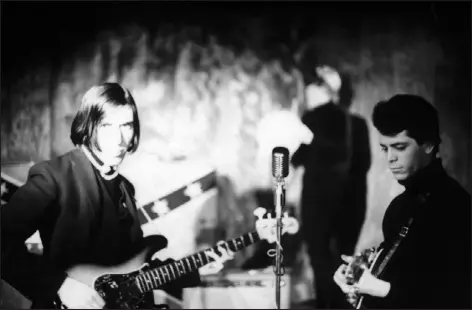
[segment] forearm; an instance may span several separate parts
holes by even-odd
[[[380,308],[414,308],[419,307],[423,308],[428,305],[434,308],[434,304],[440,301],[442,292],[441,285],[431,278],[432,271],[429,276],[422,272],[415,272],[411,271],[409,272],[398,272],[395,277],[383,282],[384,284],[379,285],[377,296],[371,297]],[[435,302],[432,302],[431,296],[435,296]],[[387,293],[384,295],[381,293]]]
[[[379,280],[378,284],[377,293],[378,297],[384,298],[385,297],[389,294],[391,289],[391,285],[389,282],[381,280]]]

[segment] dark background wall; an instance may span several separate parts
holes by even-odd
[[[282,107],[303,106],[302,88],[314,65],[321,63],[330,64],[347,76],[353,91],[351,111],[365,117],[369,124],[373,161],[369,176],[368,217],[359,246],[376,242],[383,210],[398,190],[386,168],[377,144],[377,134],[369,121],[374,103],[397,93],[407,92],[422,95],[432,102],[440,112],[443,143],[441,150],[446,169],[471,192],[470,163],[471,69],[470,2],[406,2],[300,2],[296,3],[260,2],[159,3],[155,2],[2,2],[1,105],[1,162],[49,159],[72,148],[69,138],[69,126],[84,91],[93,84],[111,80],[123,82],[136,97],[143,126],[143,149],[159,146],[189,158],[207,156],[221,172],[231,178],[240,194],[256,186],[260,177],[254,168],[258,145],[255,136],[258,122],[268,111]]]

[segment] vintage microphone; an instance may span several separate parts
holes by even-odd
[[[272,174],[275,179],[275,188],[274,195],[276,218],[276,237],[277,235],[276,244],[276,258],[275,262],[276,284],[276,308],[280,310],[280,291],[281,287],[282,265],[281,267],[282,259],[282,249],[281,245],[282,225],[282,210],[285,204],[285,182],[284,178],[288,176],[289,168],[288,162],[289,160],[289,152],[287,148],[283,147],[275,147],[272,152]]]

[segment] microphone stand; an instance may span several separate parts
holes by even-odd
[[[275,260],[276,268],[276,309],[280,309],[280,301],[281,281],[281,277],[282,249],[281,245],[282,227],[282,210],[284,206],[285,202],[285,191],[284,187],[285,183],[283,178],[276,178],[275,198],[276,224],[276,239],[276,262]]]

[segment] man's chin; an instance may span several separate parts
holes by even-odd
[[[393,177],[398,181],[403,181],[407,179],[408,175],[407,173],[399,172],[393,172],[392,170]]]
[[[108,159],[105,163],[106,165],[111,166],[119,166],[123,160],[123,158],[112,158]]]

